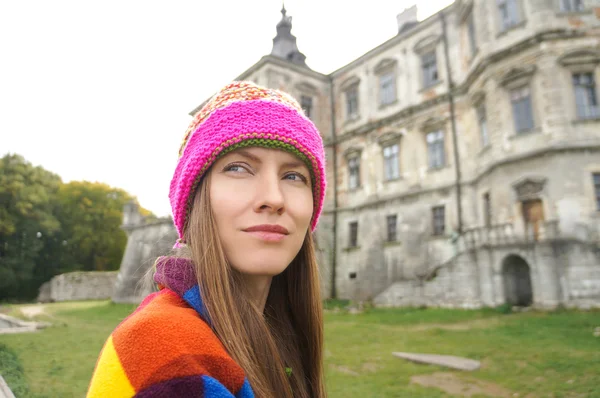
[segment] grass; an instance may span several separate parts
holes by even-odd
[[[455,379],[461,388],[477,385],[483,386],[478,397],[502,396],[572,398],[579,397],[600,397],[600,338],[593,335],[594,328],[600,326],[600,312],[519,313],[504,315],[493,309],[473,311],[430,309],[369,309],[361,314],[351,315],[344,310],[345,303],[333,303],[326,314],[326,343],[325,350],[327,387],[330,397],[425,397],[429,398],[459,396],[450,394],[450,387],[439,381],[432,388],[410,382],[413,376],[435,377],[441,373]],[[48,304],[42,320],[49,320],[54,326],[36,333],[0,336],[1,374],[7,372],[3,355],[7,352],[11,355],[8,368],[19,369],[19,362],[24,370],[8,380],[10,387],[25,388],[17,393],[17,397],[80,397],[84,395],[99,352],[106,338],[117,324],[132,311],[133,306],[98,302]],[[390,355],[395,351],[430,353],[464,356],[482,361],[482,367],[478,372],[466,373],[406,362]],[[19,312],[19,305],[7,308],[14,314]]]

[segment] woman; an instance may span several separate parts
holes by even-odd
[[[312,235],[322,209],[325,192],[324,153],[322,140],[315,126],[303,113],[298,103],[286,94],[244,82],[236,82],[225,87],[202,108],[187,130],[170,188],[170,197],[175,225],[179,235],[177,256],[158,258],[154,278],[160,290],[148,296],[130,317],[123,321],[109,337],[100,355],[88,392],[88,397],[197,397],[324,397],[322,353],[323,345],[322,311],[318,272]]]

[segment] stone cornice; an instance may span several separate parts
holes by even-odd
[[[411,116],[425,109],[448,101],[449,97],[447,93],[445,93],[431,100],[420,103],[420,104],[405,108],[387,117],[377,120],[372,121],[338,136],[336,141],[330,140],[326,142],[327,145],[331,145],[335,143],[340,143],[348,140],[353,137],[365,134],[380,127],[382,127],[401,119]]]
[[[569,67],[578,66],[583,64],[596,66],[596,65],[600,64],[600,53],[597,49],[591,48],[581,48],[574,50],[570,51],[561,56],[558,61],[561,65],[568,68]]]
[[[585,32],[571,31],[561,29],[542,32],[525,39],[511,47],[495,52],[480,60],[476,65],[468,74],[464,81],[456,86],[454,92],[455,95],[464,95],[473,84],[483,73],[490,66],[511,56],[522,52],[545,41],[568,39],[586,36]]]
[[[329,76],[313,70],[309,68],[298,65],[284,59],[271,55],[267,55],[262,57],[259,61],[245,71],[233,80],[243,80],[266,64],[270,63],[284,68],[289,69],[306,76],[318,79],[324,82],[330,82]]]

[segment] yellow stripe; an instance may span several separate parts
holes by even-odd
[[[113,344],[112,334],[108,339],[102,351],[92,378],[87,396],[89,398],[106,398],[133,397],[135,394],[135,390],[129,381],[121,364]]]

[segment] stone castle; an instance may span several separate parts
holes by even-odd
[[[417,22],[415,6],[397,15],[398,34],[327,76],[309,68],[293,37],[291,19],[283,8],[272,51],[236,78],[287,91],[295,96],[322,133],[326,148],[329,187],[325,209],[317,233],[324,296],[372,301],[379,305],[428,305],[471,308],[505,304],[544,307],[561,305],[577,307],[600,306],[600,110],[597,81],[600,77],[600,8],[591,0],[459,0],[425,20]],[[132,287],[160,252],[169,250],[176,234],[167,219],[148,226],[136,218],[135,209],[126,209],[125,227],[130,235],[115,294],[116,301],[139,299]]]

